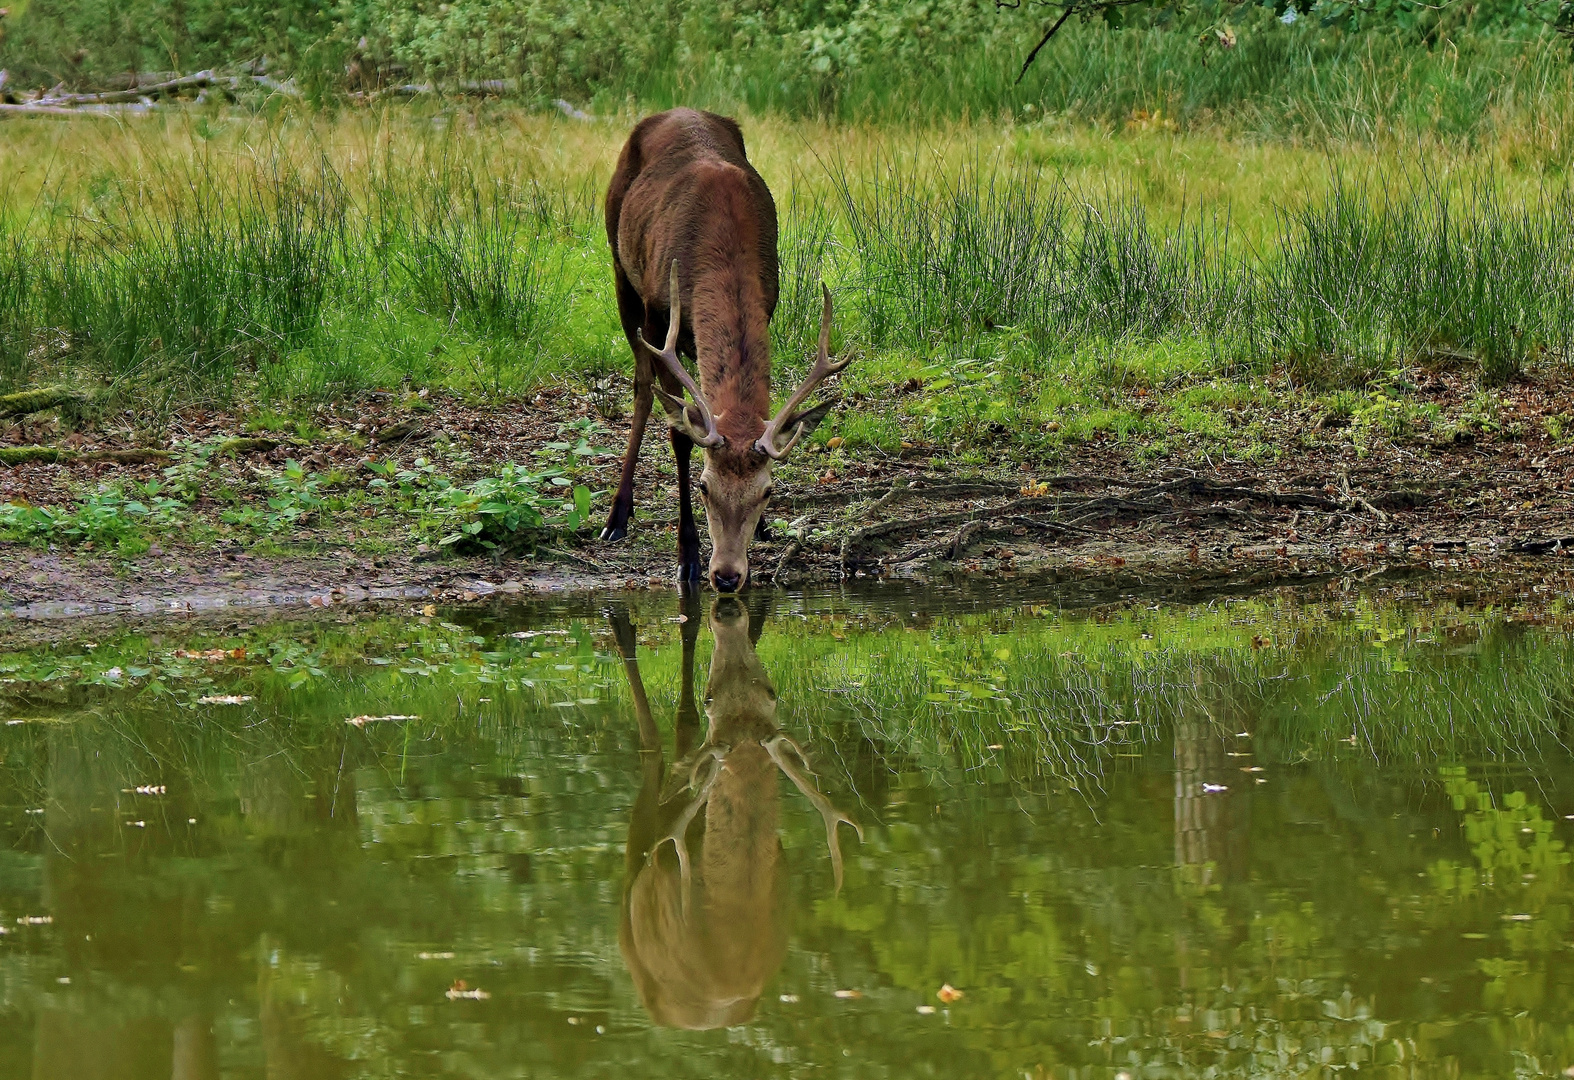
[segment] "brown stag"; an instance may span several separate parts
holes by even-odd
[[[748,612],[738,598],[718,597],[707,620],[715,641],[704,701],[707,729],[699,746],[700,718],[694,695],[694,651],[701,621],[697,598],[688,597],[682,635],[682,683],[673,734],[677,759],[669,768],[664,761],[662,736],[653,716],[636,660],[636,635],[626,610],[608,613],[629,682],[641,744],[642,783],[631,817],[618,943],[641,1000],[656,1023],[697,1030],[739,1024],[751,1017],[761,993],[786,956],[786,871],[779,831],[778,771],[785,775],[823,816],[835,884],[839,890],[843,873],[838,826],[849,824],[862,840],[862,829],[814,786],[802,748],[776,726],[777,691],[754,650],[765,612]]]
[[[741,130],[729,117],[679,108],[644,119],[634,128],[619,158],[606,198],[606,227],[612,250],[620,318],[635,358],[634,413],[620,483],[601,539],[614,541],[626,535],[633,507],[633,476],[653,398],[659,398],[668,417],[678,474],[680,507],[678,545],[680,582],[700,580],[699,542],[692,509],[689,467],[692,446],[700,445],[705,463],[697,485],[704,504],[712,543],[708,577],[718,592],[736,592],[749,580],[748,543],[763,530],[762,516],[771,496],[771,468],[826,416],[836,400],[798,411],[815,386],[848,362],[829,360],[831,297],[825,289],[817,359],[806,380],[776,413],[771,414],[769,323],[778,301],[777,217],[771,193],[746,156]],[[696,359],[698,383],[686,371],[679,354]],[[664,331],[664,345],[650,345]]]

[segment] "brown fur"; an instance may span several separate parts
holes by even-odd
[[[688,109],[677,109],[644,119],[633,130],[619,158],[606,198],[606,228],[613,255],[620,316],[636,360],[634,413],[621,481],[603,537],[614,540],[624,535],[632,512],[634,466],[651,406],[653,376],[669,396],[682,396],[677,379],[638,342],[663,340],[670,312],[669,273],[677,261],[682,317],[677,352],[696,361],[700,387],[713,412],[723,443],[704,449],[705,471],[700,484],[713,543],[710,577],[720,587],[741,587],[747,576],[747,548],[768,498],[770,461],[753,447],[771,414],[769,323],[778,301],[777,217],[770,191],[746,158],[741,129],[729,118]],[[674,414],[672,440],[678,464],[680,505],[679,544],[680,578],[690,581],[699,577],[698,537],[693,522],[688,466],[692,441]]]

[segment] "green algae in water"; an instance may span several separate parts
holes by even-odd
[[[1010,598],[889,589],[860,596],[750,597],[745,604],[656,597],[256,627],[242,634],[166,628],[0,654],[0,1078],[523,1076],[1305,1076],[1354,1066],[1386,1075],[1554,1075],[1573,1062],[1569,849],[1574,783],[1567,743],[1574,696],[1574,617],[1556,600],[1287,596],[1069,610],[1043,589]]]

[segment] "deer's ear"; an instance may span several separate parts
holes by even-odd
[[[802,424],[804,437],[810,435],[840,402],[840,398],[831,398],[809,409],[794,414],[783,426],[784,432],[793,432]]]
[[[658,385],[653,385],[653,392],[665,410],[670,426],[686,434],[696,441],[703,444],[706,437],[706,432],[702,421],[696,418],[692,406],[686,404],[683,400],[668,393]]]
[[[662,405],[671,423],[681,428],[686,427],[685,408],[684,403],[679,398],[667,393],[660,385],[654,385],[653,390],[657,399]]]

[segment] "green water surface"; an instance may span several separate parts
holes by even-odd
[[[1077,605],[1048,585],[969,591],[893,586],[860,594],[752,595],[743,603],[661,594],[196,627],[168,624],[0,653],[0,1080],[412,1077],[1020,1077],[1555,1076],[1574,1063],[1570,834],[1574,832],[1574,614],[1547,592],[1439,585]]]

